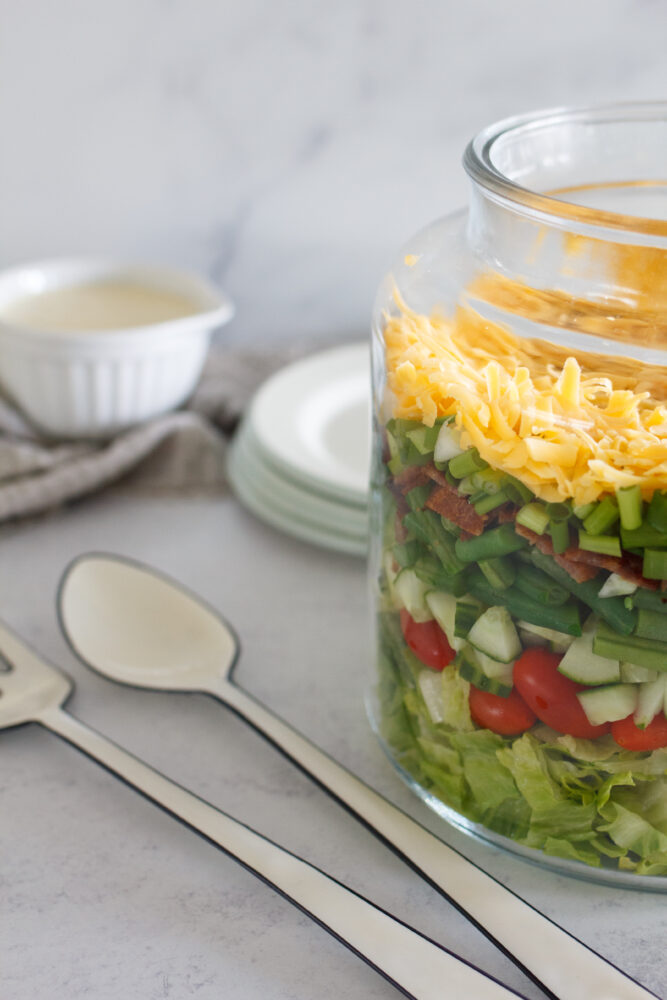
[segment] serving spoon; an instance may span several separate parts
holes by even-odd
[[[0,621],[0,643],[5,669],[0,668],[0,730],[34,721],[57,734],[217,846],[287,898],[413,1000],[458,1000],[462,997],[474,997],[483,1000],[509,1000],[522,996],[426,937],[308,863],[285,850],[176,783],[63,710],[62,706],[73,691],[73,683],[66,675],[40,657]]]
[[[114,555],[91,553],[76,558],[65,571],[59,585],[58,606],[61,627],[75,653],[90,667],[114,681],[139,687],[210,694],[236,712],[356,816],[461,911],[551,997],[566,1000],[642,1000],[655,995],[579,941],[399,809],[234,683],[233,672],[240,647],[232,629],[217,612],[176,582],[139,563]]]

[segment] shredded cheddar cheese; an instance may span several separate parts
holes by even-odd
[[[475,446],[485,461],[516,476],[543,500],[554,502],[572,498],[577,505],[588,504],[620,486],[639,484],[646,500],[657,490],[667,490],[667,368],[641,366],[630,359],[583,353],[578,360],[556,345],[521,339],[468,308],[460,309],[452,320],[414,313],[397,297],[398,315],[387,316],[384,330],[387,366],[387,384],[395,416],[418,420],[431,427],[438,416],[454,415],[464,448]]]

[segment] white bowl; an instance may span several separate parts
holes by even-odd
[[[52,436],[70,438],[103,438],[179,406],[190,396],[203,367],[212,331],[231,319],[234,309],[229,299],[209,282],[195,275],[162,267],[132,265],[99,260],[73,259],[48,261],[17,267],[0,272],[0,382],[8,394],[39,429]],[[186,296],[193,302],[193,314],[168,321],[117,329],[68,332],[40,330],[14,324],[2,315],[9,304],[25,296],[93,282],[119,280]]]

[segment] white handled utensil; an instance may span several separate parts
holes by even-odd
[[[107,677],[124,684],[162,690],[207,692],[234,710],[352,812],[452,902],[551,996],[565,1000],[642,1000],[655,996],[425,829],[233,683],[231,675],[238,654],[238,642],[232,630],[218,614],[181,586],[140,564],[115,556],[89,553],[70,564],[61,581],[58,602],[61,625],[74,650],[84,662]]]
[[[61,707],[73,689],[72,681],[45,661],[0,622],[0,647],[9,669],[0,675],[0,729],[35,721],[63,738],[233,857],[299,907],[413,1000],[459,1000],[467,996],[482,1000],[510,1000],[520,996],[320,871],[223,813],[64,711]]]

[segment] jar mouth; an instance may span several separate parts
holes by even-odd
[[[652,101],[574,108],[556,108],[504,119],[485,128],[472,139],[465,150],[463,164],[470,177],[489,197],[516,210],[579,227],[593,227],[667,238],[667,101]]]

